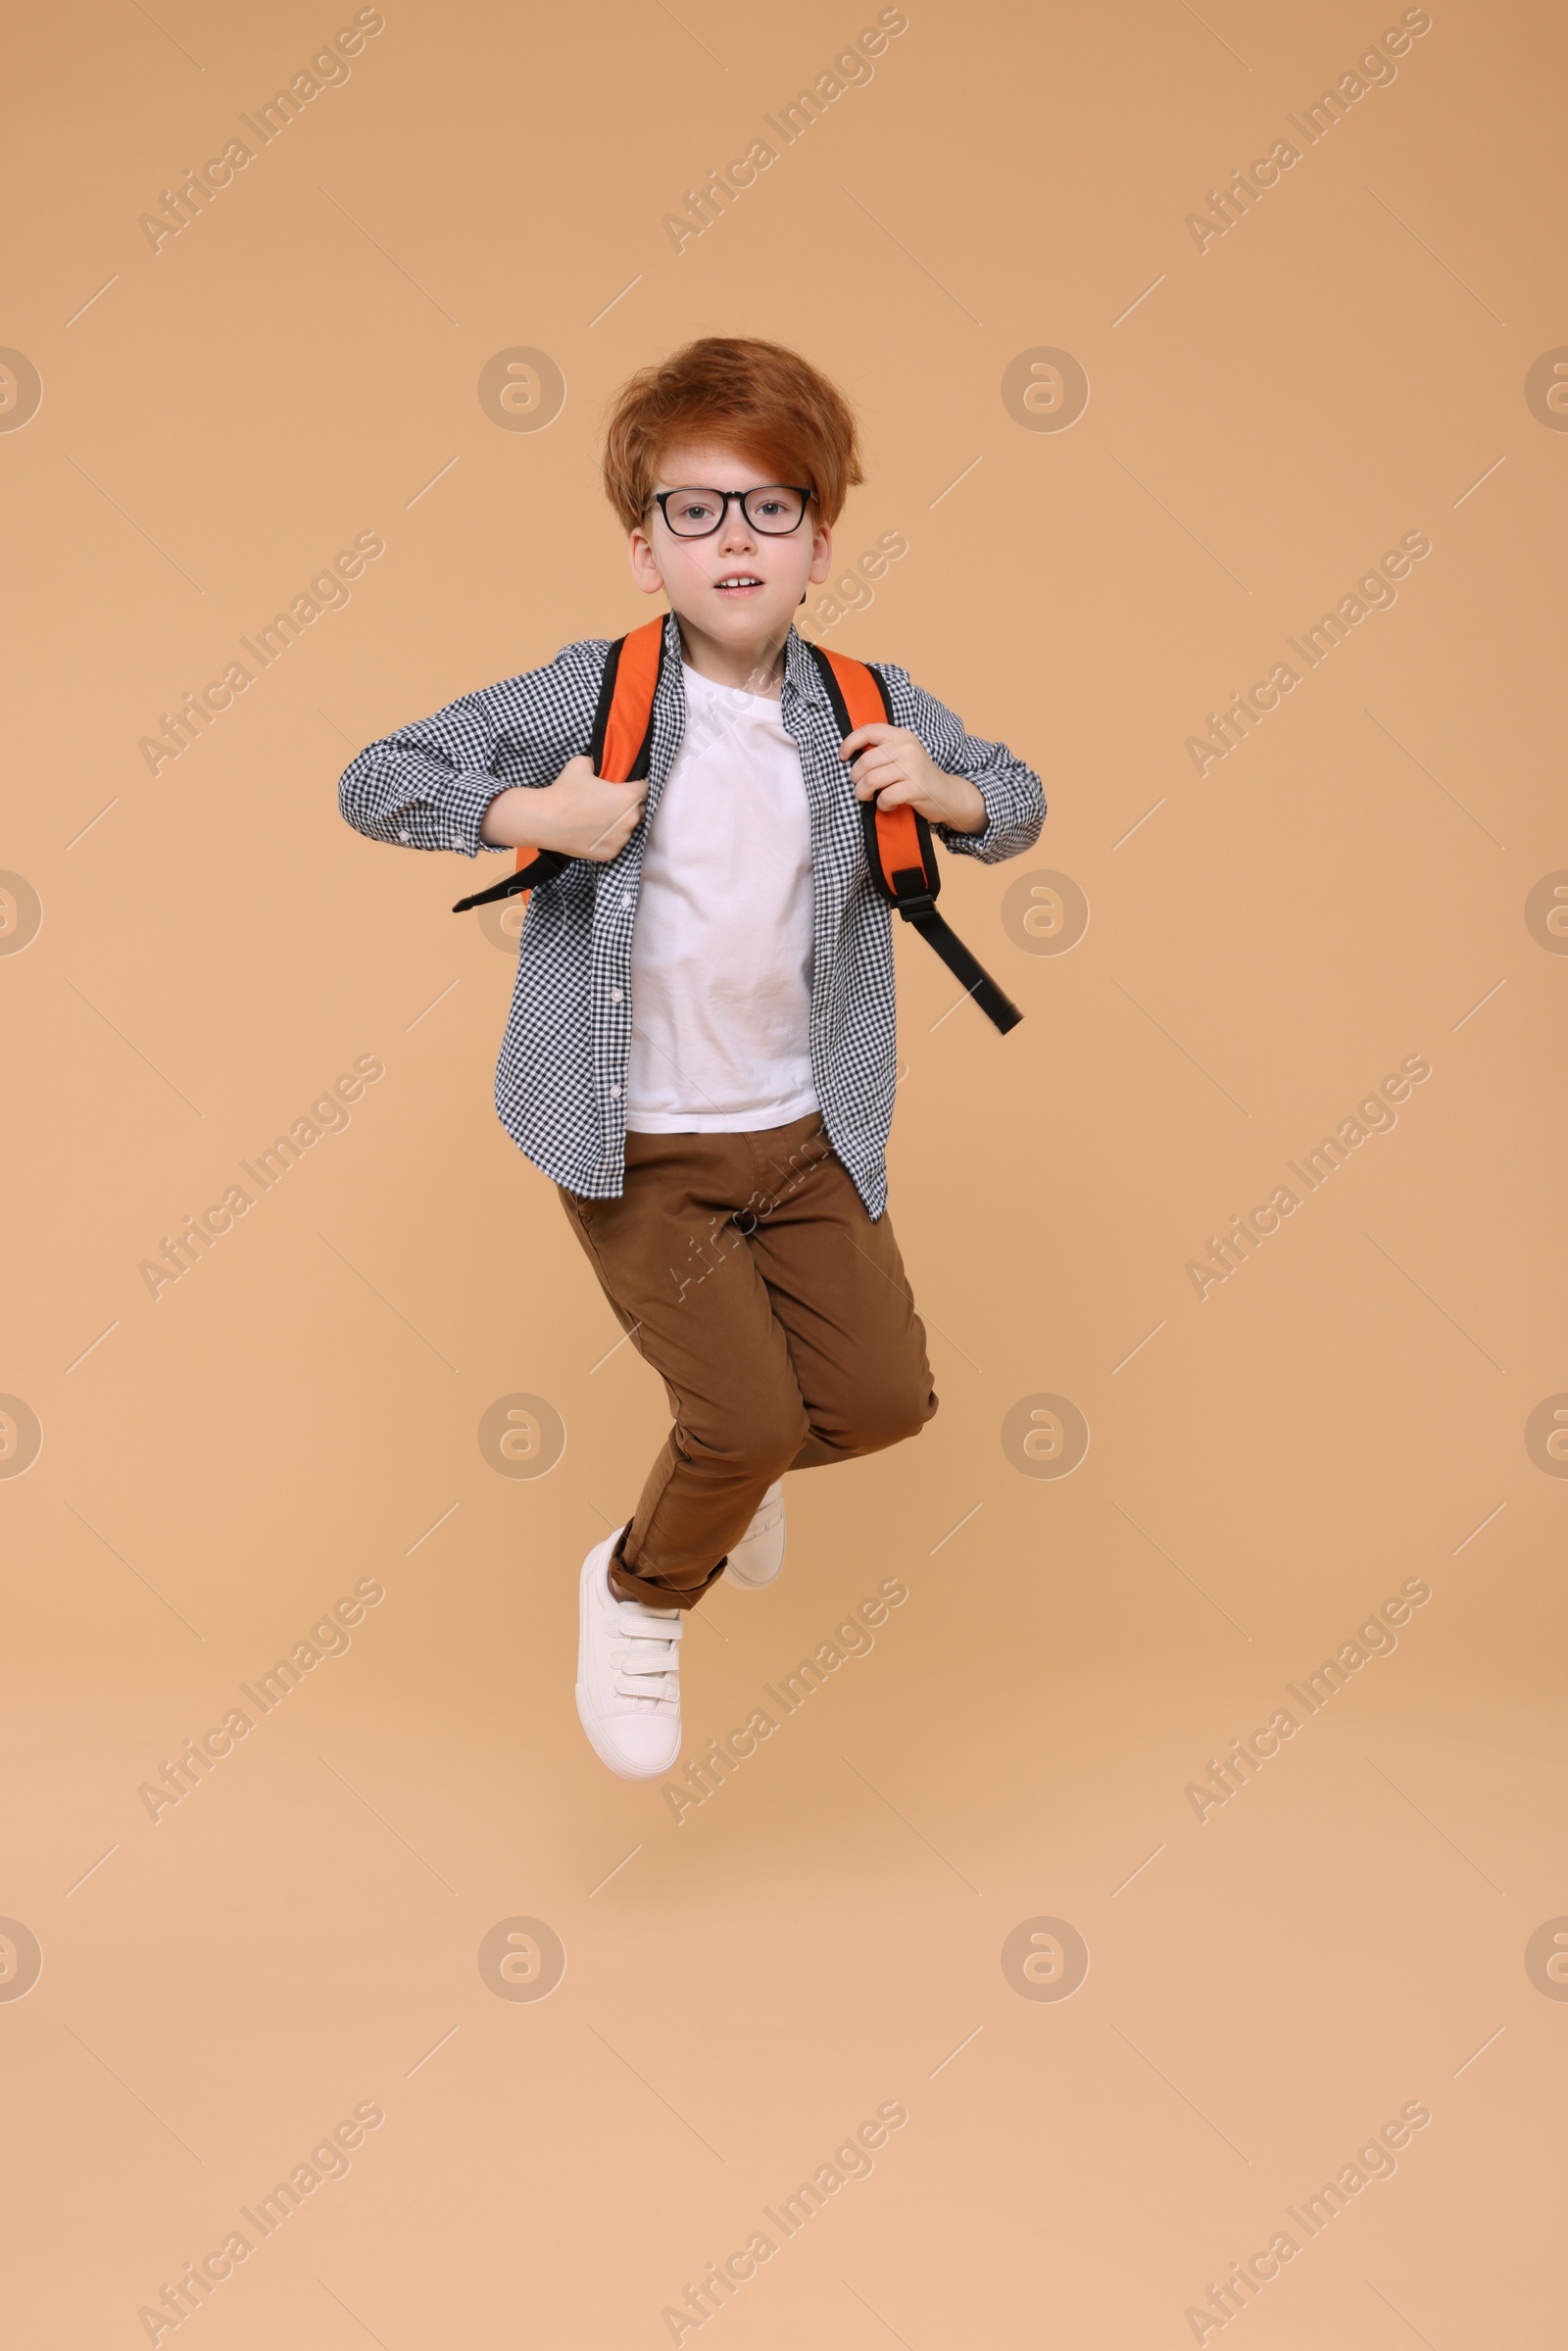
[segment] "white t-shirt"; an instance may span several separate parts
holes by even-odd
[[[782,721],[780,701],[718,685],[684,666],[687,727],[666,780],[645,846],[630,959],[633,1029],[628,1067],[626,1128],[634,1132],[727,1132],[779,1126],[817,1108],[808,1037],[813,945],[809,810],[798,749]]]

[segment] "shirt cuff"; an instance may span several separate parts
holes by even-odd
[[[400,811],[394,835],[400,845],[464,854],[471,857],[481,851],[491,851],[501,846],[484,841],[480,835],[481,824],[492,801],[508,787],[491,775],[459,773],[441,786],[439,801],[427,801]]]
[[[966,777],[980,793],[985,806],[986,819],[982,826],[971,832],[963,832],[943,822],[932,828],[948,850],[962,854],[977,854],[996,837],[997,812],[986,793],[985,786],[978,778]]]

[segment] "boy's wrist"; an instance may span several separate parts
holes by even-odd
[[[480,822],[480,839],[488,845],[496,847],[548,849],[548,804],[550,787],[508,787],[491,800]]]
[[[944,819],[951,829],[966,836],[983,831],[990,817],[982,793],[972,780],[964,777],[951,776],[950,781],[957,806],[956,811]]]

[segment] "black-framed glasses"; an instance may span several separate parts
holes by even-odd
[[[799,528],[813,494],[810,489],[796,485],[770,484],[739,491],[688,487],[653,494],[670,532],[683,538],[711,535],[722,527],[730,502],[739,504],[744,518],[753,529],[763,535],[786,535]]]

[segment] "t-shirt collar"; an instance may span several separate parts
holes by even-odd
[[[785,661],[781,699],[797,698],[808,707],[816,707],[821,701],[820,681],[806,645],[792,622],[785,644]],[[684,667],[678,622],[674,612],[665,615],[664,651],[684,688]]]

